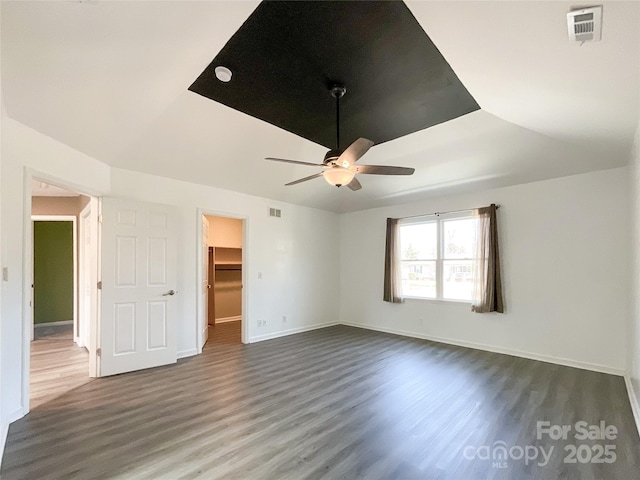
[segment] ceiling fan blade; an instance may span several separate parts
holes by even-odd
[[[374,142],[365,138],[360,138],[355,141],[341,154],[336,163],[341,166],[347,168],[352,165],[360,159],[374,144]]]
[[[265,160],[275,161],[289,163],[302,165],[313,166],[317,166],[321,167],[325,165],[320,164],[305,162],[300,161],[285,159],[269,157],[266,157]]]
[[[360,165],[352,167],[352,169],[355,173],[362,174],[390,175],[411,175],[415,172],[415,168],[404,167],[390,166],[366,165]]]
[[[304,182],[322,176],[324,172],[320,172],[320,173],[315,174],[298,180],[287,183],[285,186],[289,186]]]
[[[347,183],[347,187],[350,189],[354,191],[360,190],[362,187],[362,186],[355,176],[348,185]]]

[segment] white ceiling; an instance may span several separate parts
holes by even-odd
[[[76,197],[80,196],[79,194],[56,186],[45,183],[35,179],[32,179],[31,186],[31,192],[32,196],[59,197]]]
[[[265,155],[320,162],[326,149],[186,90],[258,4],[254,1],[238,2],[105,2],[2,2],[2,90],[7,111],[10,117],[110,165],[340,212],[344,212],[450,193],[515,184],[624,165],[628,162],[631,142],[638,120],[640,69],[640,2],[604,1],[603,41],[579,46],[568,42],[565,14],[573,7],[570,2],[438,1],[406,2],[416,17],[483,110],[372,148],[361,163],[401,165],[417,168],[413,177],[360,176],[362,191],[332,188],[321,179],[290,187],[282,184],[316,172],[312,168],[266,162]]]

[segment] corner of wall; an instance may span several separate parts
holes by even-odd
[[[640,434],[640,405],[636,391],[632,381],[630,375],[626,374],[624,376],[625,383],[627,390],[633,415],[636,425],[637,430]]]
[[[629,166],[630,172],[631,191],[630,226],[631,231],[629,248],[631,260],[631,268],[629,274],[629,305],[627,359],[625,381],[632,409],[638,430],[640,433],[640,406],[639,402],[640,394],[640,292],[640,253],[640,118],[639,120],[634,139]]]
[[[0,466],[2,462],[8,431],[8,422],[4,422],[3,407],[3,394],[2,383],[0,380]],[[0,173],[2,169],[2,139],[3,141],[2,130],[6,115],[2,89],[2,83],[0,77]],[[2,223],[1,212],[0,215],[0,270],[4,264],[4,243],[2,235]],[[2,292],[2,285],[0,285],[0,373],[2,370],[1,365],[3,359],[1,349],[2,341],[1,343],[2,335],[1,333],[3,321],[1,304]],[[1,206],[1,194],[0,197],[0,213],[2,209]],[[0,19],[1,17],[1,7],[0,9]],[[1,56],[0,58],[0,67],[1,65]]]

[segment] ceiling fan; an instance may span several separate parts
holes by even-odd
[[[345,185],[353,191],[359,190],[363,187],[354,175],[358,174],[395,175],[413,175],[415,168],[375,165],[356,165],[357,161],[373,146],[374,142],[365,138],[360,138],[355,141],[345,150],[340,150],[340,139],[339,106],[340,99],[346,92],[346,88],[342,85],[333,85],[330,89],[331,94],[336,100],[336,149],[329,150],[320,164],[277,158],[267,157],[266,160],[320,167],[324,169],[323,171],[307,177],[287,183],[285,186],[290,186],[323,176],[328,183],[338,187]]]

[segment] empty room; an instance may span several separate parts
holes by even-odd
[[[0,476],[4,479],[481,480],[640,480],[640,1],[614,1],[580,4],[564,1],[4,1],[0,5]],[[69,215],[64,235],[73,241],[62,257],[41,230],[67,221],[31,215]],[[73,210],[51,210],[51,205],[67,202]],[[65,263],[66,277],[52,267]]]

